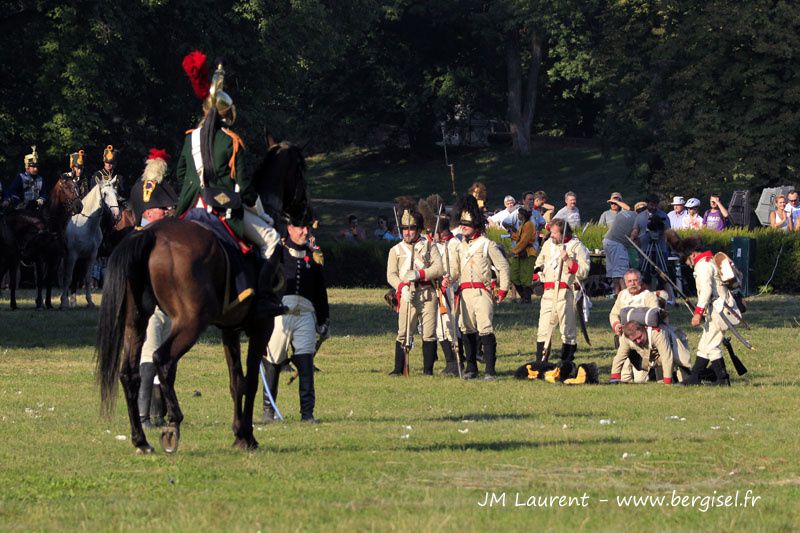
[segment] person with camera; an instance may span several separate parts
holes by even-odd
[[[670,228],[670,223],[666,213],[659,208],[659,199],[657,195],[651,194],[646,197],[646,209],[637,215],[636,221],[630,236],[653,262],[664,272],[668,272],[667,259],[669,252],[664,231]],[[657,271],[645,259],[641,259],[642,271],[642,280],[652,291],[662,287],[668,292],[670,301],[674,301],[674,295],[669,284],[659,288],[659,277]]]
[[[718,194],[710,196],[710,209],[705,212],[703,216],[703,226],[708,229],[718,231],[723,231],[728,225],[729,212],[722,203]]]
[[[340,239],[353,242],[361,242],[366,241],[366,235],[363,229],[359,225],[358,217],[354,215],[350,215],[348,218],[348,227],[342,229],[339,233]]]

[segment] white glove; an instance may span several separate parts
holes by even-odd
[[[409,286],[405,286],[402,291],[401,296],[401,301],[407,304],[411,303],[411,290]]]
[[[319,336],[321,340],[327,339],[330,335],[330,329],[329,322],[327,321],[324,323],[316,326],[316,331]]]
[[[44,203],[44,199],[42,198],[37,198],[36,202],[38,206],[42,206]]]
[[[406,275],[406,279],[410,282],[415,282],[419,280],[420,278],[419,272],[415,270],[409,270]]]

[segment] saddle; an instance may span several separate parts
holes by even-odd
[[[182,219],[198,224],[212,232],[223,249],[226,261],[226,283],[221,316],[218,321],[223,323],[234,314],[238,316],[242,310],[242,306],[249,306],[256,291],[257,279],[263,259],[257,253],[252,253],[252,248],[234,235],[216,215],[203,209],[191,209],[184,214]]]

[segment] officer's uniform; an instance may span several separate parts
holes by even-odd
[[[554,326],[552,315],[555,311],[562,339],[562,359],[573,360],[577,345],[577,322],[575,303],[575,285],[587,277],[590,267],[588,250],[579,239],[573,236],[564,245],[568,256],[572,261],[569,267],[561,267],[561,279],[557,280],[561,261],[560,256],[562,245],[554,243],[550,238],[543,245],[535,263],[536,269],[541,271],[534,275],[534,281],[542,281],[544,291],[541,299],[537,338],[537,356],[540,360],[546,343],[551,340]],[[557,282],[557,302],[554,303]]]
[[[457,289],[457,306],[467,362],[465,378],[470,379],[476,378],[478,374],[477,362],[478,340],[480,339],[484,357],[486,379],[495,379],[496,339],[493,328],[494,299],[492,285],[492,272],[496,271],[498,282],[498,294],[501,299],[505,297],[510,287],[510,271],[508,262],[496,243],[490,240],[482,234],[484,227],[483,217],[476,202],[472,196],[464,196],[459,214],[461,225],[475,228],[476,232],[470,240],[465,237],[450,255],[450,270],[451,282]]]
[[[128,197],[130,191],[123,191],[119,190],[123,187],[123,181],[122,177],[115,173],[115,168],[118,154],[111,144],[105,148],[103,155],[103,163],[109,163],[115,166],[110,170],[102,168],[93,174],[93,178],[95,182],[101,182],[106,181],[112,183],[120,196]]]
[[[308,245],[300,246],[287,239],[282,248],[282,263],[286,285],[282,303],[289,309],[286,313],[275,318],[274,330],[269,341],[265,362],[265,376],[273,398],[277,401],[278,386],[280,370],[289,357],[290,347],[292,352],[292,360],[298,369],[301,420],[312,421],[315,402],[313,358],[315,354],[318,331],[321,338],[328,336],[329,309],[327,293],[322,264],[316,260],[317,255]],[[265,389],[264,394],[264,422],[273,419],[275,414]],[[310,225],[311,221],[307,219],[298,225]]]
[[[395,345],[395,366],[390,375],[402,374],[405,361],[404,345],[411,345],[417,321],[421,324],[423,347],[423,373],[432,375],[436,352],[436,325],[438,314],[438,302],[433,282],[443,276],[443,266],[438,249],[430,240],[420,238],[412,244],[401,241],[390,249],[387,264],[387,281],[396,291],[398,302],[398,332]],[[421,216],[409,210],[404,210],[401,217],[401,229],[412,227],[421,228]],[[406,339],[407,329],[412,338]]]
[[[258,297],[256,312],[259,317],[280,314],[280,303],[274,291],[279,273],[278,256],[274,253],[281,240],[270,222],[262,218],[263,212],[258,196],[245,169],[244,152],[245,146],[237,134],[222,125],[233,123],[236,115],[232,100],[223,90],[224,72],[220,64],[212,77],[211,88],[203,92],[198,92],[198,85],[208,82],[191,77],[198,70],[188,67],[198,55],[203,62],[207,59],[197,51],[184,58],[184,68],[189,75],[197,96],[204,100],[205,117],[198,128],[188,131],[178,160],[176,174],[182,189],[176,210],[181,218],[190,210],[196,208],[210,210],[234,234],[255,244],[264,259],[258,282]],[[243,207],[234,209],[218,206],[231,203],[236,194],[240,197]],[[219,190],[214,193],[213,200],[218,207],[210,206],[211,198],[203,198],[203,190],[213,188]],[[210,160],[204,162],[203,152],[210,155]],[[204,146],[206,134],[210,140],[210,146]]]
[[[67,179],[71,179],[76,185],[78,192],[81,197],[85,197],[91,189],[88,178],[83,171],[79,177],[73,170],[77,168],[83,170],[85,157],[84,150],[79,150],[71,154],[70,155],[70,170],[67,172],[62,174],[62,178]]]
[[[0,184],[0,191],[2,195],[3,202],[14,208],[24,208],[35,205],[40,206],[46,202],[48,196],[44,186],[44,181],[41,175],[32,175],[27,172],[27,167],[31,164],[38,165],[38,155],[35,146],[32,146],[32,153],[24,156],[24,166],[26,170],[16,176],[7,189],[3,192]]]

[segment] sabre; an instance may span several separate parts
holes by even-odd
[[[393,206],[393,210],[394,216],[396,223],[396,227],[399,239],[400,238],[402,238],[397,211],[395,206]]]
[[[259,366],[263,387],[271,406],[274,411],[277,418],[282,421],[283,418],[280,412],[274,399],[267,383],[266,377],[265,373],[263,359]]]
[[[329,337],[323,337],[319,336],[317,340],[315,345],[314,356],[315,357],[321,346]],[[299,370],[295,369],[294,373],[292,375],[288,381],[286,385],[291,385],[299,376]],[[315,365],[313,369],[316,373],[318,370]]]

